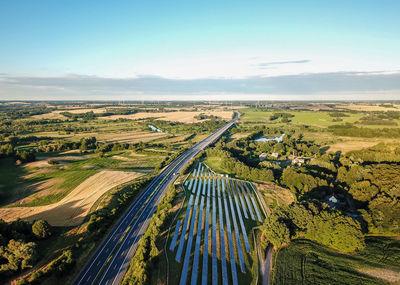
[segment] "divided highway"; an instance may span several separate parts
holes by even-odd
[[[160,200],[173,182],[177,179],[178,175],[181,171],[199,152],[203,150],[216,140],[228,129],[235,123],[238,117],[238,113],[236,113],[234,118],[214,133],[197,144],[176,159],[155,178],[129,208],[119,222],[105,239],[77,277],[74,283],[75,285],[92,284],[120,284],[123,278],[124,273],[128,268],[130,259],[132,258],[137,247],[139,240],[146,230],[152,216],[155,211]]]

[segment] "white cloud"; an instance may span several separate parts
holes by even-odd
[[[214,99],[223,100],[227,98],[231,100],[244,98],[262,100],[269,98],[283,99],[292,98],[312,100],[331,99],[383,99],[380,94],[385,94],[385,99],[400,99],[400,72],[336,72],[334,73],[312,73],[292,75],[270,76],[257,76],[238,78],[208,78],[186,79],[172,79],[156,76],[137,76],[133,78],[108,78],[92,76],[72,75],[61,77],[15,77],[5,76],[0,83],[0,96],[2,100],[13,99],[34,99],[44,100],[49,97],[53,99],[69,99],[70,95],[76,99],[103,98],[113,100],[121,98],[128,99],[140,99],[144,97],[155,99]]]

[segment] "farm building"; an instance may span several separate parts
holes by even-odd
[[[267,153],[264,152],[260,154],[259,157],[259,158],[261,161],[266,160],[267,156]]]

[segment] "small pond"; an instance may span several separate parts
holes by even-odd
[[[284,136],[285,136],[284,132],[281,136],[277,137],[271,137],[267,138],[263,137],[255,140],[255,141],[260,142],[266,142],[274,140],[277,142],[282,142]]]
[[[152,125],[148,125],[149,128],[154,131],[161,132],[163,131],[161,130],[156,127]]]

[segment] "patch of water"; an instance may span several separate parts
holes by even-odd
[[[154,131],[161,132],[163,131],[161,130],[156,127],[152,125],[148,125],[149,128]]]
[[[282,142],[284,136],[285,136],[284,132],[282,135],[278,137],[266,138],[263,137],[255,140],[255,141],[260,142],[266,142],[274,140],[277,142]]]

